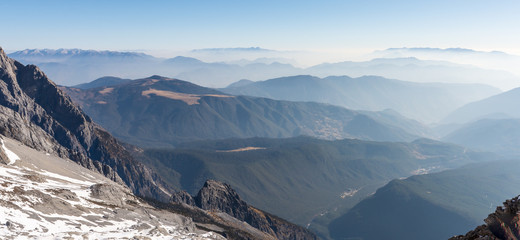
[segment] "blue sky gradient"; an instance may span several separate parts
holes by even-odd
[[[241,47],[258,46],[264,48],[284,50],[357,49],[373,50],[394,47],[437,47],[441,48],[460,47],[487,51],[498,50],[520,54],[520,1],[514,0],[487,1],[481,0],[399,1],[368,1],[356,0],[334,1],[274,1],[270,0],[256,1],[218,1],[214,0],[168,1],[64,1],[54,0],[40,1],[17,0],[13,1],[0,1],[0,20],[3,24],[0,36],[0,46],[6,49],[15,50],[30,48],[74,48],[107,50],[182,50],[202,48]]]

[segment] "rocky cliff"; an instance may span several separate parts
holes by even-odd
[[[96,124],[75,105],[68,96],[61,91],[39,68],[33,65],[24,65],[7,57],[4,51],[0,48],[0,134],[16,139],[26,145],[38,150],[69,158],[87,168],[100,173],[112,180],[127,185],[136,195],[150,197],[164,200],[169,199],[168,188],[161,183],[151,171],[135,160],[115,138]]]
[[[516,240],[520,239],[520,196],[515,197],[515,198],[505,201],[503,207],[497,207],[496,211],[490,215],[484,220],[486,224],[480,226],[464,235],[456,236],[449,240],[503,240]]]
[[[173,195],[172,202],[180,202],[212,212],[223,212],[239,220],[247,222],[250,225],[272,236],[277,239],[317,239],[316,235],[304,228],[291,223],[278,217],[255,208],[249,205],[241,199],[239,195],[227,184],[212,180],[207,180],[202,188],[194,198],[185,192],[179,192]]]

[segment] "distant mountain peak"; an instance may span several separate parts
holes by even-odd
[[[166,62],[173,63],[187,63],[191,64],[204,63],[204,62],[198,59],[190,57],[182,56],[176,56],[176,57],[166,60]]]
[[[258,47],[250,47],[246,48],[242,47],[239,47],[235,48],[211,48],[195,49],[191,51],[194,52],[219,52],[234,51],[238,51],[257,52],[274,52],[275,50],[266,49]]]
[[[446,53],[467,54],[485,54],[504,55],[508,55],[510,54],[504,52],[498,51],[481,51],[472,49],[456,47],[450,48],[443,48],[421,47],[413,47],[409,48],[407,47],[404,47],[400,48],[387,48],[389,49],[375,51],[376,53],[387,52],[398,52],[402,51],[411,52],[419,52],[440,53]]]
[[[177,80],[175,79],[166,77],[158,75],[153,75],[144,79],[148,79],[161,80]]]
[[[57,49],[49,49],[27,49],[11,53],[8,55],[15,58],[20,57],[62,57],[85,56],[108,56],[131,57],[153,57],[143,53],[124,51],[95,50],[85,50],[76,48],[70,49],[61,48]]]

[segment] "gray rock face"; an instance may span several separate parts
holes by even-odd
[[[3,147],[0,146],[0,164],[8,164],[10,161],[7,156],[5,150],[4,151]]]
[[[173,195],[172,193],[171,201],[173,202],[186,204],[190,206],[196,206],[195,201],[191,195],[185,191],[181,191],[177,192],[176,191]]]
[[[277,239],[318,239],[313,233],[302,227],[298,226],[280,218],[248,205],[245,201],[243,201],[237,193],[227,184],[213,180],[207,180],[202,188],[194,198],[185,192],[179,192],[173,195],[172,201],[180,202],[207,210],[213,212],[223,212],[239,220],[244,221],[256,228],[272,236]]]
[[[91,193],[91,197],[101,200],[106,204],[120,207],[124,205],[127,201],[131,201],[136,202],[138,201],[133,195],[124,188],[118,185],[112,184],[97,184],[90,186]]]
[[[87,168],[96,171],[117,182],[126,184],[136,195],[155,198],[165,200],[169,199],[168,189],[151,171],[135,160],[118,141],[107,132],[96,124],[75,105],[68,96],[64,93],[37,67],[33,65],[24,65],[7,57],[0,47],[0,134],[13,138],[33,148],[69,158]]]
[[[207,180],[202,188],[194,199],[196,206],[206,210],[218,210],[227,213],[232,216],[236,218],[241,220],[245,220],[248,216],[249,211],[247,203],[243,201],[237,193],[232,189],[230,185],[220,182],[213,180]]]

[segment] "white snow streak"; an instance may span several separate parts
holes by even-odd
[[[4,143],[4,140],[2,139],[0,139],[2,146],[2,147],[10,161],[8,164],[8,165],[12,165],[13,164],[18,160],[21,159],[15,153],[8,149],[7,148]]]

